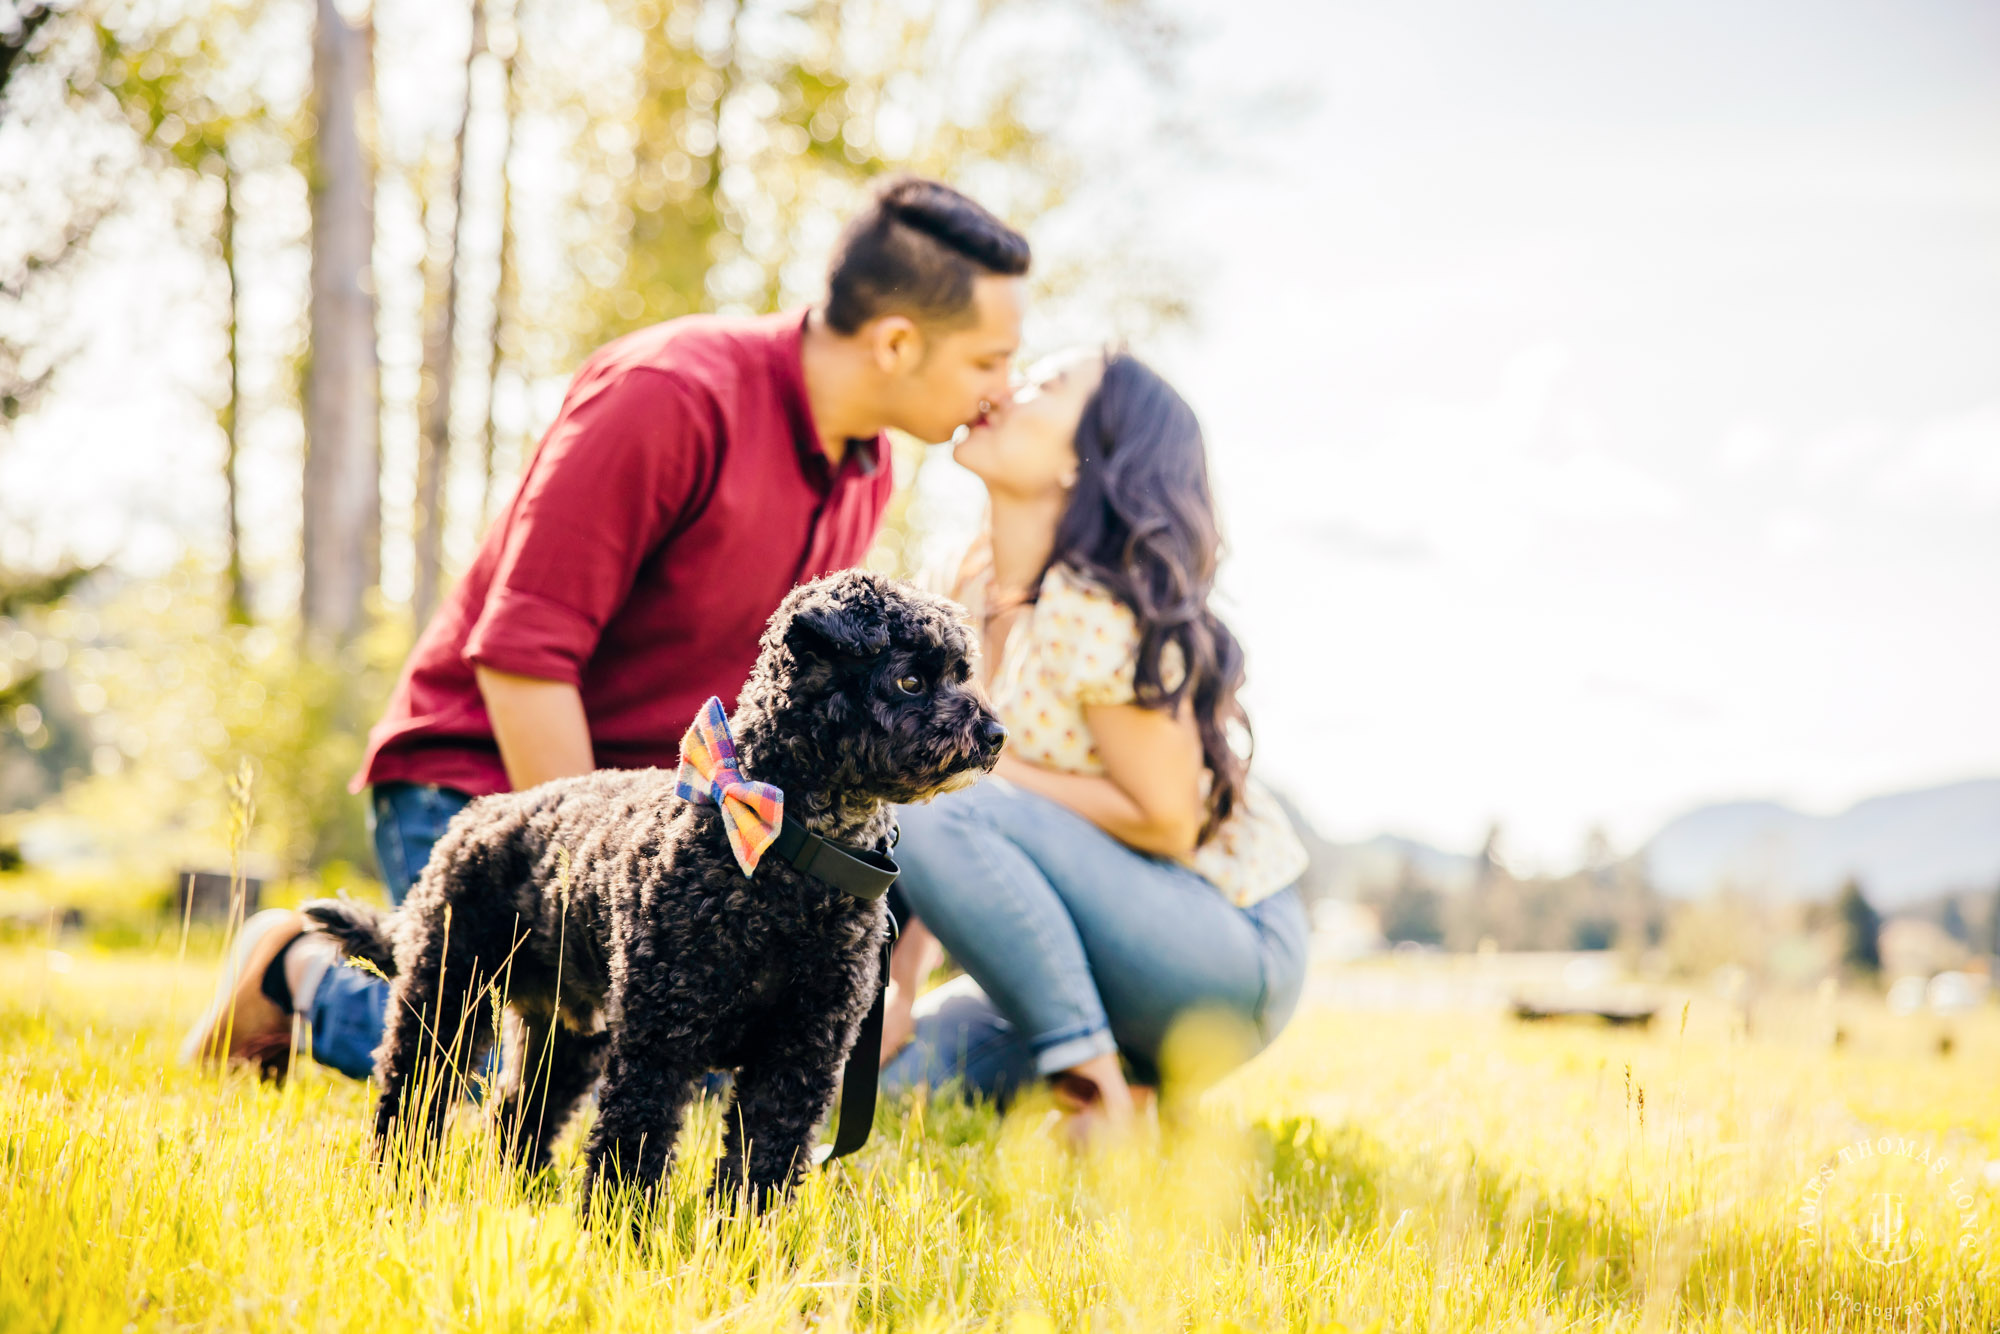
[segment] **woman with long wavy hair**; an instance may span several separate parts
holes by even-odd
[[[983,681],[1011,737],[998,769],[980,785],[901,812],[902,892],[916,919],[899,942],[883,1057],[889,1091],[960,1078],[969,1090],[1005,1102],[1028,1081],[1046,1080],[1085,1126],[1124,1124],[1133,1112],[1132,1083],[1154,1086],[1175,1025],[1204,1013],[1210,1051],[1197,1062],[1209,1076],[1267,1044],[1291,1015],[1304,980],[1307,924],[1295,887],[1307,855],[1274,800],[1249,778],[1249,725],[1236,699],[1245,671],[1240,645],[1209,605],[1220,548],[1200,424],[1167,382],[1129,354],[1092,352],[1072,355],[969,431],[953,453],[989,490],[989,531],[964,564],[955,590],[981,632]],[[942,942],[966,973],[918,1000],[913,994]]]

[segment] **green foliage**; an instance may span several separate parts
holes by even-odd
[[[1879,914],[1867,900],[1857,880],[1848,879],[1835,901],[1835,910],[1842,932],[1841,963],[1852,972],[1869,977],[1879,975],[1882,965],[1879,943],[1882,922]]]
[[[226,161],[231,132],[256,113],[251,84],[245,83],[241,55],[246,29],[259,6],[255,0],[214,0],[193,10],[163,11],[157,6],[114,2],[99,6],[94,16],[99,59],[95,73],[98,84],[110,92],[139,138],[176,165],[197,172],[218,173]]]
[[[277,135],[287,128],[296,137],[301,128],[289,123],[299,108],[273,103],[270,53],[274,42],[283,43],[296,15],[269,0],[204,0],[168,5],[132,0],[96,0],[76,16],[89,24],[90,58],[77,61],[66,73],[70,94],[76,103],[92,105],[127,124],[154,170],[222,183],[242,173],[247,160],[284,154]],[[207,192],[197,192],[186,224],[191,234],[229,246],[225,229],[232,225]]]
[[[1659,940],[1666,916],[1665,906],[1632,866],[1610,863],[1569,875],[1520,877],[1511,874],[1492,863],[1476,883],[1460,893],[1447,893],[1425,882],[1408,866],[1393,885],[1366,896],[1378,907],[1386,939],[1443,945],[1454,950],[1472,950],[1489,940],[1502,951],[1591,950],[1645,947]]]
[[[591,243],[582,267],[590,282],[577,309],[572,355],[627,330],[707,308],[760,310],[818,297],[822,276],[815,264],[872,177],[896,169],[954,180],[1019,226],[1029,226],[1065,199],[1085,168],[1060,130],[1092,72],[1123,62],[1159,83],[1177,50],[1173,30],[1152,0],[1088,1],[1067,7],[1060,20],[1032,0],[951,0],[933,7],[809,0],[607,0],[617,24],[639,34],[638,61],[622,96],[598,87],[569,95],[588,113],[576,160],[585,173],[580,192]],[[1167,318],[1185,313],[1179,298],[1151,292]],[[1049,269],[1036,274],[1045,286],[1063,280]]]
[[[337,862],[364,867],[374,863],[360,800],[345,790],[407,646],[395,618],[380,618],[382,628],[338,658],[314,655],[278,627],[231,624],[211,573],[190,559],[165,580],[124,585],[64,611],[66,690],[91,741],[91,773],[66,787],[39,816],[68,817],[88,828],[102,858],[154,883],[167,884],[176,865],[226,865],[230,823],[228,782],[246,760],[251,770],[257,817],[247,845],[265,875],[296,876]]]
[[[1964,944],[1969,944],[1972,939],[1972,932],[1956,897],[1947,897],[1940,909],[1939,926],[1949,938]]]
[[[0,617],[14,618],[59,602],[101,567],[70,562],[50,570],[30,573],[12,572],[0,569]]]
[[[0,572],[0,738],[8,743],[0,753],[0,812],[40,799],[88,762],[86,739],[73,723],[65,692],[56,687],[51,674],[68,652],[56,630],[63,622],[56,609],[94,570],[72,564],[33,575]]]
[[[1420,944],[1440,945],[1444,942],[1443,897],[1435,888],[1417,883],[1406,874],[1379,903],[1381,926],[1385,939],[1391,942],[1412,942]]]

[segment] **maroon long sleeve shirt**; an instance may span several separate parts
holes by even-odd
[[[887,440],[855,441],[832,466],[813,423],[800,363],[804,311],[750,318],[691,316],[638,331],[600,348],[580,369],[505,513],[487,532],[472,564],[419,637],[349,789],[392,780],[440,784],[478,795],[509,789],[473,665],[578,686],[599,767],[672,766],[685,729],[710,694],[732,703],[755,661],[758,639],[772,611],[793,585],[861,561],[877,533],[892,487]]]

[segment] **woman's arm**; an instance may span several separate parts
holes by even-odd
[[[892,953],[888,993],[885,1002],[885,1019],[880,1064],[885,1067],[914,1034],[913,1005],[925,979],[942,959],[943,948],[922,920],[913,916],[901,928]]]
[[[1133,848],[1158,855],[1182,857],[1193,850],[1204,819],[1200,793],[1203,753],[1191,710],[1185,706],[1175,715],[1133,704],[1084,706],[1083,713],[1106,773],[1102,775],[1069,774],[1042,768],[1004,753],[994,773],[1069,808]]]

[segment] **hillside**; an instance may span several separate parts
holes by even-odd
[[[1664,893],[1694,897],[1727,884],[1769,898],[1824,897],[1851,875],[1859,879],[1877,908],[1892,909],[1947,891],[1990,888],[2000,883],[2000,777],[1872,798],[1832,816],[1812,816],[1773,802],[1734,802],[1701,807],[1668,823],[1641,851],[1649,878]]]

